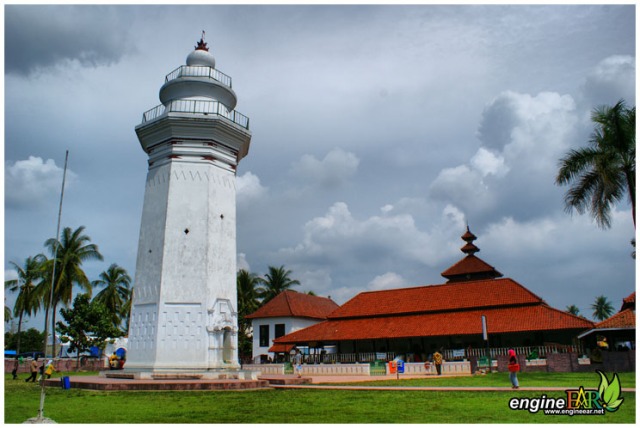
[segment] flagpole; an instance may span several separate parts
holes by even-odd
[[[52,274],[49,301],[50,313],[53,309],[54,287],[55,282],[57,251],[58,251],[60,230],[62,209],[63,200],[66,177],[69,150],[66,150],[62,184],[57,223],[56,239],[54,244],[54,248]],[[41,382],[41,387],[40,406],[38,412],[37,421],[43,421],[44,417],[45,388],[45,381],[44,374],[43,372]],[[46,361],[48,331],[48,317],[45,317],[44,342],[44,360]],[[55,348],[55,329],[52,333],[52,349]],[[52,354],[52,358],[56,357]]]

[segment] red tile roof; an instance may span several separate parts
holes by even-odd
[[[275,344],[269,348],[267,352],[278,353],[288,353],[293,349],[295,345],[293,344]]]
[[[327,315],[334,311],[339,306],[334,302],[328,298],[311,295],[290,290],[286,290],[278,295],[254,312],[245,317],[249,319],[256,318],[289,317],[294,317],[318,319],[326,319]]]
[[[488,309],[465,310],[450,312],[348,319],[331,319],[276,339],[274,343],[296,343],[312,341],[332,341],[413,337],[482,334],[481,315],[487,316],[487,328],[489,334],[517,332],[526,332],[573,329],[582,330],[593,328],[593,322],[550,307],[543,303],[523,306]]]
[[[599,329],[612,328],[635,328],[636,324],[635,319],[635,311],[631,309],[626,309],[595,325],[595,328]]]
[[[492,278],[502,277],[501,273],[497,271],[494,267],[488,264],[478,257],[472,254],[471,253],[441,273],[441,276],[451,280],[458,278],[465,278],[467,275],[471,277],[481,274],[490,276]]]
[[[623,304],[621,308],[621,311],[627,309],[635,309],[635,291],[631,294],[623,299]]]
[[[456,311],[465,309],[523,305],[544,303],[542,299],[512,279],[506,278],[443,284],[409,288],[360,293],[330,314],[329,319],[347,318],[449,311]]]

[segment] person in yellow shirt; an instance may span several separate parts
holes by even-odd
[[[436,368],[437,374],[438,376],[442,374],[442,355],[437,350],[433,355],[433,362]]]
[[[49,360],[47,363],[47,365],[45,367],[44,375],[46,375],[46,379],[50,379],[53,372],[56,371],[53,362],[53,360]]]

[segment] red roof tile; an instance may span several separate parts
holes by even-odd
[[[347,318],[432,312],[461,310],[466,309],[543,303],[543,300],[512,279],[506,278],[427,286],[369,292],[362,292],[331,313],[329,319]]]
[[[502,277],[501,273],[497,271],[494,267],[488,264],[478,257],[472,254],[470,254],[465,257],[441,273],[441,276],[449,279],[453,279],[457,277],[463,278],[468,275],[472,276],[480,274],[488,275],[493,278]]]
[[[598,329],[611,328],[635,328],[636,323],[635,320],[635,311],[631,309],[626,309],[599,323],[594,326]]]
[[[275,344],[269,348],[267,352],[278,353],[288,353],[293,349],[295,345],[293,344]]]
[[[339,306],[334,302],[328,298],[311,295],[290,290],[286,290],[278,295],[254,312],[246,317],[247,319],[258,318],[283,317],[294,317],[318,319],[326,319],[327,315],[334,311]]]
[[[635,309],[635,291],[631,294],[623,299],[623,304],[621,308],[621,311],[627,309]]]
[[[552,308],[545,304],[541,303],[527,306],[437,313],[350,319],[330,319],[274,340],[278,343],[297,343],[313,341],[332,341],[413,337],[482,334],[481,315],[487,316],[487,328],[489,334],[517,332],[560,330],[572,329],[581,330],[593,328],[593,323],[583,318]]]

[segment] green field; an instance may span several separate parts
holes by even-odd
[[[408,391],[278,390],[190,392],[104,392],[73,389],[47,388],[45,416],[59,423],[283,423],[543,423],[635,423],[635,393],[623,392],[624,402],[616,412],[593,416],[552,416],[520,410],[516,411],[509,409],[508,404],[512,397],[534,398],[545,394],[549,397],[564,397],[563,391],[472,392],[462,391]],[[5,375],[5,423],[21,423],[37,414],[40,396],[40,386],[19,380],[14,381]],[[423,386],[505,386],[506,373],[483,376],[408,380],[358,383],[358,385]],[[596,373],[522,373],[519,378],[522,386],[582,386],[588,389],[597,389],[599,382]],[[622,388],[635,388],[635,373],[620,373]]]

